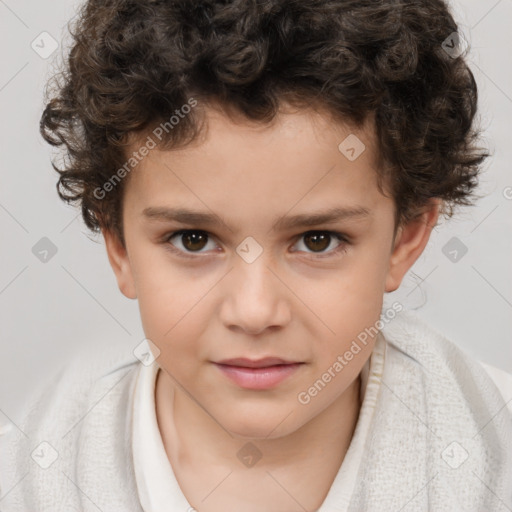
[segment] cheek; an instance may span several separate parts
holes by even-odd
[[[336,327],[348,327],[360,324],[363,325],[365,321],[380,315],[384,292],[386,269],[384,265],[374,258],[370,259],[358,255],[352,264],[348,265],[330,278],[325,280],[323,286],[317,288],[315,294],[318,311],[329,320],[336,332]]]
[[[171,344],[174,339],[185,339],[193,333],[194,325],[198,326],[196,317],[202,306],[202,299],[208,290],[208,284],[198,279],[192,279],[190,270],[183,270],[167,261],[164,255],[151,260],[145,259],[142,253],[139,258],[134,258],[132,264],[135,269],[134,275],[136,282],[140,314],[146,336],[159,346],[162,353]]]
[[[198,298],[176,297],[176,292],[160,291],[162,292],[147,295],[140,298],[140,313],[145,335],[159,348],[160,354],[158,359],[159,365],[163,367],[181,382],[186,380],[187,376],[194,375],[198,362],[206,358],[198,341],[202,339],[204,327],[201,320],[206,314]]]
[[[323,286],[316,289],[311,304],[315,304],[315,312],[321,321],[315,331],[325,333],[317,339],[322,344],[317,346],[317,355],[321,371],[331,365],[337,357],[352,349],[357,354],[349,364],[350,368],[346,373],[357,374],[372,349],[376,333],[375,326],[380,317],[383,301],[385,273],[385,265],[381,264],[374,258],[366,260],[362,257],[358,257],[357,261],[325,282]]]

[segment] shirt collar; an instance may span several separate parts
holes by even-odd
[[[173,510],[180,510],[184,511],[193,510],[187,501],[180,488],[166,453],[158,426],[156,415],[155,398],[155,385],[157,373],[160,368],[155,360],[151,365],[147,366],[141,364],[135,391],[134,404],[132,448],[135,473],[140,502],[145,511],[158,512]]]

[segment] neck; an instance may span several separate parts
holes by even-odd
[[[302,491],[308,493],[308,500],[319,506],[327,494],[346,454],[358,419],[361,402],[360,396],[361,376],[357,377],[341,396],[319,414],[293,432],[277,437],[242,438],[227,431],[193,400],[174,384],[172,379],[161,369],[158,375],[155,395],[158,422],[165,448],[177,479],[188,470],[197,480],[203,467],[211,472],[216,467],[218,476],[234,473],[242,475],[244,469],[240,457],[240,450],[249,443],[255,446],[261,457],[251,470],[250,475],[255,482],[269,474],[280,475],[280,482],[289,482],[289,486],[298,486],[297,482],[308,481],[308,489]],[[255,455],[250,450],[248,455]]]

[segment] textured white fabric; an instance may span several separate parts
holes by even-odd
[[[481,365],[426,325],[413,313],[403,312],[382,330],[386,342],[376,345],[368,370],[363,403],[355,432],[345,459],[320,511],[451,511],[505,511],[512,509],[512,413],[505,401],[512,399],[512,375],[492,369],[497,386]],[[154,407],[154,369],[146,368],[132,357],[123,360],[107,359],[103,356],[95,364],[81,360],[57,378],[32,406],[24,422],[9,437],[7,447],[1,444],[0,465],[7,464],[9,478],[1,483],[0,510],[8,512],[58,512],[62,511],[159,512],[164,499],[166,510],[187,512],[188,505],[174,477],[157,428]],[[42,469],[36,461],[49,460],[54,448],[59,456],[48,469]],[[464,455],[462,447],[469,455],[460,466],[454,467]],[[380,358],[378,346],[386,347]]]
[[[481,364],[426,324],[415,313],[404,312],[383,328],[383,333],[388,342],[380,394],[362,457],[349,512],[451,510],[504,512],[512,509],[512,416],[500,392]]]
[[[23,421],[1,448],[0,465],[6,465],[6,469],[1,472],[9,477],[1,486],[0,511],[5,512],[104,512],[143,512],[137,494],[131,454],[131,438],[132,408],[135,379],[140,363],[131,355],[120,361],[114,356],[103,353],[74,360],[70,367],[59,373],[45,391],[33,401]],[[56,455],[56,460],[45,468]]]

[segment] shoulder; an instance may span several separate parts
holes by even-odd
[[[69,506],[80,499],[67,477],[76,482],[78,467],[85,467],[92,464],[89,460],[93,457],[118,466],[123,465],[123,455],[129,442],[130,408],[131,398],[141,364],[132,353],[122,353],[106,348],[105,350],[79,353],[55,374],[42,390],[34,391],[24,408],[21,421],[11,433],[2,440],[4,455],[1,466],[8,479],[0,482],[3,492],[12,487],[13,491],[8,498],[12,501],[13,510],[42,509],[41,504],[45,501],[44,492],[48,491],[54,497],[66,494]]]
[[[415,311],[401,310],[397,315],[385,322],[382,331],[386,340],[393,347],[394,352],[418,368],[428,368],[440,378],[442,374],[452,386],[462,387],[463,393],[479,393],[484,401],[492,396],[512,413],[512,374],[482,362],[430,324]]]
[[[33,395],[25,414],[23,426],[29,431],[37,425],[38,434],[45,429],[57,430],[63,435],[67,434],[66,428],[71,428],[74,421],[78,422],[93,409],[102,409],[103,403],[110,401],[128,387],[135,376],[140,365],[138,361],[133,354],[127,354],[107,349],[88,354],[82,352],[78,354],[61,369],[40,393]]]
[[[486,372],[491,378],[503,397],[504,400],[507,405],[508,409],[512,412],[512,374],[500,369],[490,365],[481,361],[478,361],[483,368],[484,368]]]
[[[22,428],[29,436],[31,430],[37,426],[38,433],[45,430],[57,430],[63,435],[67,433],[62,431],[67,427],[71,428],[72,421],[78,421],[93,408],[101,407],[101,402],[110,395],[116,395],[130,383],[129,376],[135,374],[140,362],[132,355],[120,353],[107,349],[98,352],[89,353],[81,352],[74,357],[54,375],[52,380],[42,390],[34,392],[27,404],[23,418]]]

